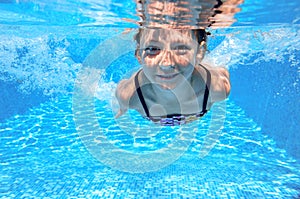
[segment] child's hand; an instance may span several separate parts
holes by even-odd
[[[118,113],[115,115],[115,119],[116,119],[123,115],[127,110],[123,110],[119,109]]]

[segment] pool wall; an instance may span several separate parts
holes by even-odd
[[[19,86],[17,82],[8,82],[0,80],[0,90],[1,94],[0,101],[0,122],[5,122],[5,120],[17,114],[24,114],[30,108],[37,106],[41,103],[46,101],[50,98],[46,96],[42,93],[38,91],[30,92],[32,93],[25,94],[19,91],[18,86]]]
[[[299,161],[300,159],[300,136],[299,132],[300,116],[300,108],[299,104],[300,98],[299,71],[299,66],[292,66],[288,58],[287,58],[281,64],[275,61],[265,62],[261,62],[255,65],[243,66],[237,67],[230,70],[232,87],[231,99],[238,105],[245,110],[246,114],[262,127],[262,132],[272,137],[280,148],[284,149]],[[300,52],[295,52],[295,59],[300,60]]]

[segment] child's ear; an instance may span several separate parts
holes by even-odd
[[[200,63],[204,57],[206,50],[206,42],[204,41],[202,41],[199,46],[198,49],[197,55],[197,59]]]
[[[138,47],[135,51],[135,56],[137,59],[140,64],[141,62],[141,56],[139,48]]]

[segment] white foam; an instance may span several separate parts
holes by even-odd
[[[77,71],[81,68],[81,64],[77,64],[73,62],[67,50],[68,45],[69,45],[65,38],[51,38],[52,40],[57,46],[51,48],[48,43],[50,39],[48,35],[46,35],[34,38],[24,38],[16,36],[6,35],[1,35],[0,46],[0,80],[7,82],[16,82],[20,92],[28,94],[34,91],[42,91],[44,95],[49,95],[68,92],[74,81]]]
[[[29,94],[35,91],[40,91],[47,95],[72,92],[72,88],[78,71],[82,68],[81,64],[74,63],[68,51],[68,46],[70,45],[67,41],[66,36],[61,36],[48,34],[29,38],[24,38],[20,36],[1,34],[0,47],[0,80],[7,82],[12,82],[17,84],[20,92]],[[228,68],[241,67],[244,65],[249,65],[261,62],[275,61],[281,63],[288,60],[290,66],[299,68],[300,62],[296,54],[300,49],[300,31],[299,26],[293,25],[294,26],[276,27],[264,27],[264,29],[256,27],[247,28],[239,27],[231,29],[223,41],[206,56],[204,62],[210,62],[217,66],[224,66]],[[97,93],[99,99],[107,98],[113,94],[112,90],[116,88],[115,82],[106,82],[102,81]],[[218,37],[218,33],[214,36]]]
[[[212,63],[218,66],[233,67],[237,67],[243,65],[248,65],[255,64],[260,62],[264,62],[275,61],[281,63],[287,58],[291,66],[299,66],[299,60],[295,59],[295,53],[300,50],[300,32],[299,27],[295,26],[281,27],[274,27],[270,26],[263,29],[260,27],[253,27],[249,29],[245,28],[236,28],[232,29],[230,34],[227,35],[223,42],[211,51],[205,58],[204,62]]]
[[[115,92],[117,85],[115,82],[105,82],[101,80],[100,81],[97,87],[95,95],[96,98],[103,101],[109,101],[113,99],[115,95]]]

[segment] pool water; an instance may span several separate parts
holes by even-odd
[[[207,115],[200,120],[182,127],[160,127],[145,120],[133,110],[116,121],[113,117],[117,108],[113,96],[113,92],[121,78],[127,77],[139,67],[133,53],[135,45],[132,39],[136,26],[120,19],[125,18],[136,20],[134,3],[130,1],[119,3],[115,1],[100,2],[88,1],[66,1],[46,3],[42,1],[0,1],[1,10],[0,19],[0,87],[1,91],[0,108],[0,198],[246,198],[300,198],[300,187],[299,140],[292,139],[298,128],[299,83],[300,21],[300,4],[296,2],[283,4],[279,2],[247,1],[242,5],[242,11],[235,16],[239,20],[232,27],[219,30],[211,30],[212,35],[209,39],[207,59],[219,65],[226,65],[231,73],[233,90],[229,98],[225,102],[217,104]],[[90,74],[96,74],[96,95],[86,97],[76,90],[81,75],[87,69]],[[278,99],[285,107],[294,107],[282,114],[283,119],[279,123],[287,124],[282,128],[276,128],[274,109],[278,110]],[[220,122],[222,127],[210,134],[210,125]],[[287,102],[280,99],[284,92],[289,98]],[[279,139],[283,131],[290,140]],[[123,35],[125,28],[133,28],[132,32]],[[218,111],[225,112],[224,117],[218,118]],[[289,150],[288,143],[293,146],[293,150]],[[263,120],[259,116],[264,115]]]
[[[17,115],[1,124],[1,141],[2,145],[1,152],[1,196],[14,198],[39,197],[57,198],[63,196],[78,198],[146,198],[150,197],[157,198],[290,198],[296,198],[299,193],[299,164],[283,150],[277,148],[275,142],[262,132],[262,130],[252,119],[245,116],[245,112],[233,102],[227,101],[227,113],[224,128],[218,142],[205,158],[200,158],[199,153],[203,140],[203,134],[200,130],[189,148],[182,157],[170,165],[157,171],[135,174],[114,170],[104,165],[92,156],[83,144],[75,128],[72,109],[72,98],[67,96],[56,100],[44,103],[22,115]],[[112,118],[101,118],[108,121]]]

